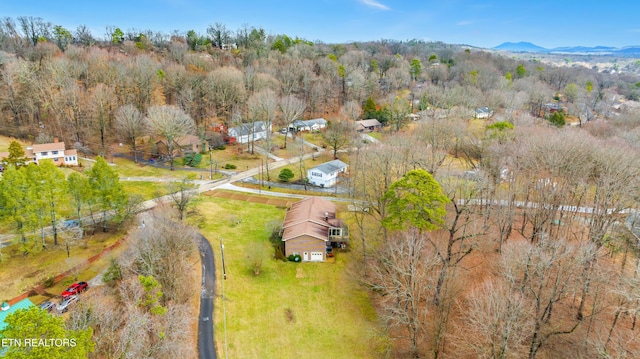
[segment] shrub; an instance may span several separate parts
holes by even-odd
[[[54,276],[51,276],[47,278],[43,281],[43,284],[44,288],[50,288],[55,284],[55,280]]]
[[[288,256],[288,260],[294,262],[301,262],[301,256],[297,254],[293,255]]]
[[[278,177],[279,177],[280,181],[285,182],[287,182],[292,179],[295,175],[291,169],[285,168],[281,170]]]
[[[231,164],[227,163],[228,164],[225,164],[224,168],[227,169],[235,169],[237,168],[236,165]]]
[[[202,161],[202,156],[199,152],[195,154],[187,154],[184,158],[184,165],[187,165],[193,167],[197,167]]]

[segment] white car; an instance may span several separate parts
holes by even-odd
[[[70,306],[77,302],[79,299],[78,295],[73,295],[66,297],[56,308],[58,312],[63,313],[67,312]]]

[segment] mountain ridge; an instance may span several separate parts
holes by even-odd
[[[586,46],[568,46],[552,48],[551,49],[542,47],[526,41],[522,41],[518,42],[505,42],[492,48],[494,50],[516,52],[560,53],[589,54],[615,55],[624,56],[640,56],[640,45],[620,47],[622,48],[601,45],[592,47]]]

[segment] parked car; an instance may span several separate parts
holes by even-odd
[[[58,303],[57,310],[58,312],[63,313],[67,312],[70,306],[77,302],[79,299],[78,295],[73,295],[66,297],[59,305]]]
[[[290,131],[286,128],[283,128],[279,131],[283,134],[288,134],[286,133]]]
[[[62,224],[62,229],[68,229],[78,227],[80,226],[80,222],[77,220],[65,220]]]
[[[68,297],[72,295],[76,295],[80,293],[88,288],[88,284],[85,282],[79,282],[73,284],[64,291],[61,295],[64,298]]]
[[[56,303],[50,301],[46,301],[40,304],[40,308],[47,311],[47,312],[51,312],[55,307]]]

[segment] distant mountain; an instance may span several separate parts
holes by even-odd
[[[613,55],[629,57],[640,57],[640,46],[631,46],[620,48],[605,46],[586,47],[584,46],[560,47],[549,49],[541,47],[529,42],[519,42],[515,43],[511,42],[505,42],[493,48],[495,50],[515,52],[554,53],[584,54],[603,55]]]
[[[493,48],[494,49],[499,50],[519,52],[547,52],[548,50],[542,47],[536,45],[529,42],[519,42],[515,43],[511,42],[506,42]]]

